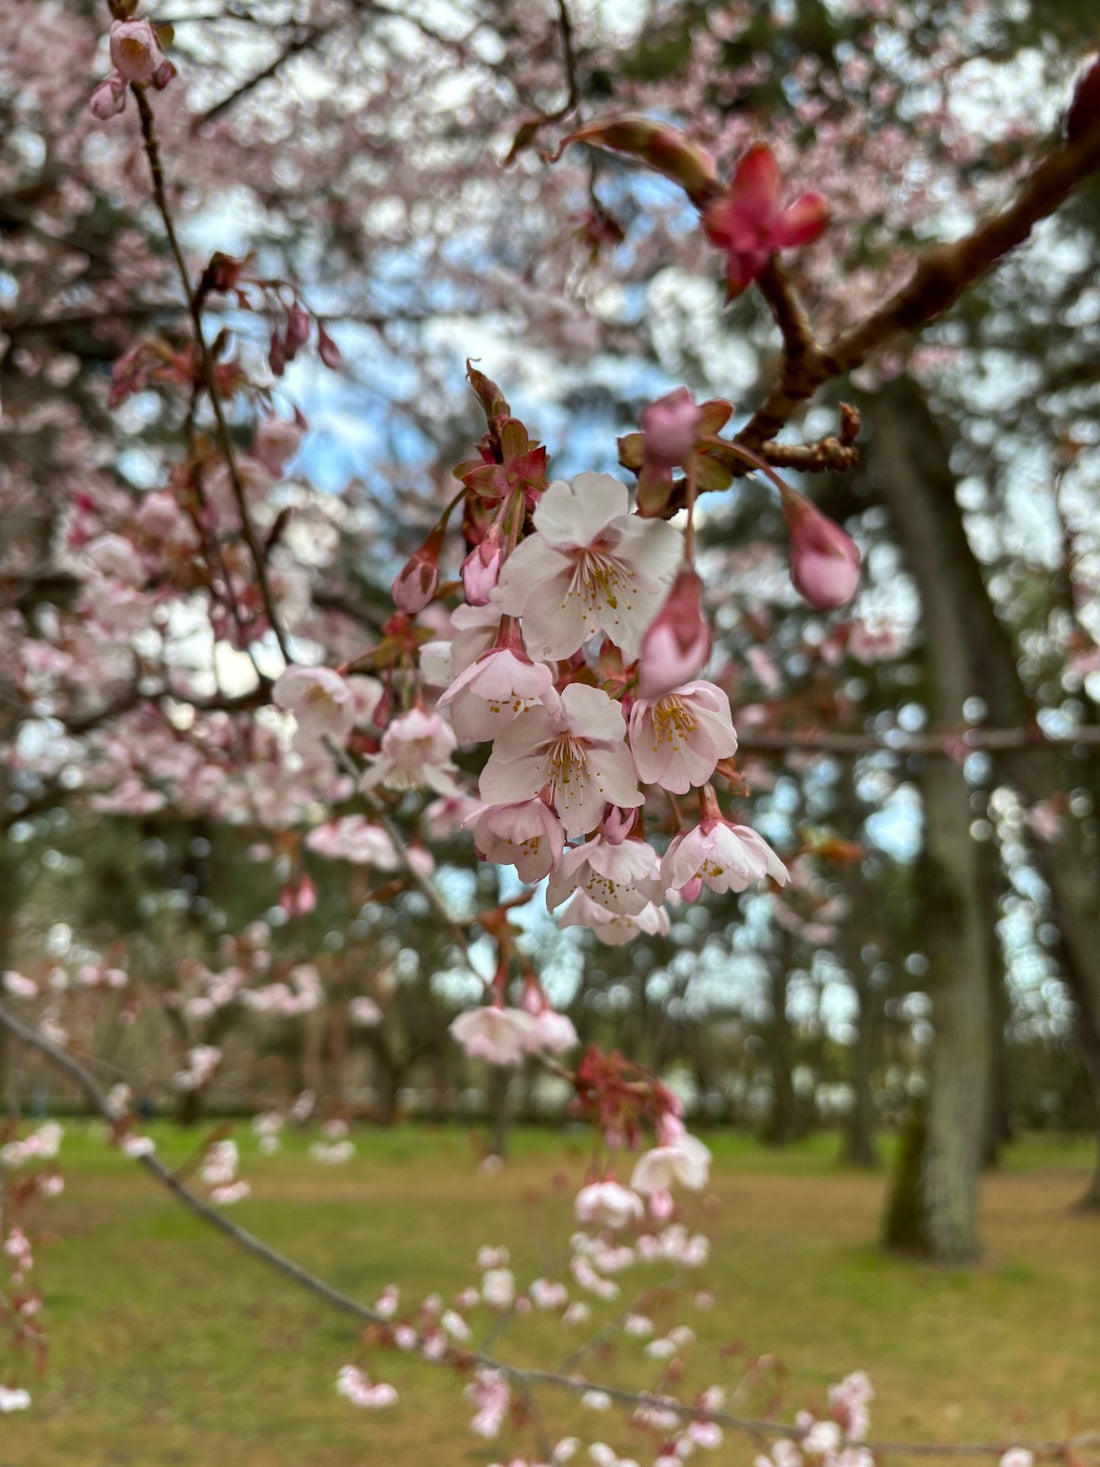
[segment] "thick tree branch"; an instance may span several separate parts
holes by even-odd
[[[920,257],[908,282],[867,318],[819,349],[795,295],[774,261],[760,281],[783,335],[786,349],[780,378],[736,439],[745,447],[757,450],[783,428],[797,409],[829,380],[848,374],[862,364],[874,351],[898,335],[919,330],[951,307],[963,292],[981,278],[1009,252],[1027,240],[1036,224],[1055,213],[1100,167],[1100,120],[1078,139],[1058,143],[1029,174],[1011,203],[956,242],[932,246]]]

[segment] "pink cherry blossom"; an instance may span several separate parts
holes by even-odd
[[[564,849],[565,833],[561,821],[542,799],[534,798],[516,803],[479,806],[462,821],[463,826],[472,829],[475,846],[484,859],[515,867],[521,881],[533,883],[547,876]]]
[[[641,933],[652,935],[668,935],[670,924],[667,909],[654,902],[647,903],[639,912],[632,914],[612,913],[596,903],[583,891],[577,891],[557,918],[559,927],[580,926],[592,929],[600,940],[609,945],[621,946],[630,942]]]
[[[552,802],[568,835],[584,835],[597,824],[607,803],[628,807],[642,804],[633,763],[623,739],[626,727],[621,708],[604,691],[582,684],[569,684],[555,705],[543,704],[520,714],[498,737],[480,780],[480,793],[487,802],[497,804],[515,803],[533,798],[549,785]]]
[[[736,298],[762,272],[774,252],[811,243],[818,238],[828,224],[828,205],[818,192],[803,193],[788,209],[781,208],[781,181],[775,158],[767,144],[758,143],[751,146],[740,161],[726,195],[708,204],[703,213],[703,229],[709,241],[727,254],[727,299]]]
[[[466,1388],[466,1394],[474,1403],[476,1410],[470,1425],[470,1431],[487,1439],[495,1438],[499,1433],[511,1401],[511,1393],[507,1383],[499,1372],[484,1368],[479,1368],[473,1383]]]
[[[631,838],[614,845],[597,835],[584,844],[565,850],[551,873],[546,894],[547,909],[552,910],[579,888],[607,912],[622,915],[636,915],[650,902],[662,902],[665,889],[660,878],[659,859],[655,851],[643,841]]]
[[[635,1165],[630,1184],[633,1189],[644,1194],[667,1192],[676,1181],[691,1190],[700,1190],[708,1181],[711,1152],[698,1138],[685,1133],[674,1145],[654,1148],[643,1154]]]
[[[790,535],[790,567],[792,583],[805,600],[818,609],[831,609],[845,605],[853,599],[859,587],[861,559],[860,552],[849,536],[805,498],[790,489],[782,494],[782,508]]]
[[[117,72],[99,84],[93,91],[89,104],[92,113],[99,121],[106,121],[121,114],[125,108],[128,91],[128,82]]]
[[[295,666],[288,667],[274,684],[272,698],[277,707],[294,714],[296,725],[294,746],[302,752],[313,752],[323,747],[327,738],[340,747],[345,743],[355,722],[355,700],[346,680],[331,668]]]
[[[535,1029],[535,1019],[521,1009],[487,1006],[463,1012],[450,1024],[450,1032],[469,1058],[482,1058],[493,1064],[503,1066],[519,1066],[529,1052],[531,1037]]]
[[[637,1194],[613,1180],[590,1183],[580,1190],[575,1200],[574,1212],[578,1221],[589,1226],[604,1227],[617,1231],[633,1222],[640,1221],[644,1214],[644,1207],[641,1199]]]
[[[373,1384],[364,1371],[353,1365],[346,1365],[338,1372],[336,1388],[339,1393],[352,1404],[362,1409],[378,1409],[394,1404],[397,1399],[397,1391],[391,1384],[378,1382]]]
[[[286,463],[298,450],[303,432],[302,427],[297,423],[270,415],[263,418],[258,425],[251,450],[252,456],[259,460],[275,477],[281,477]]]
[[[360,782],[362,788],[368,790],[379,784],[388,789],[402,791],[428,787],[438,794],[449,795],[457,792],[450,757],[457,744],[454,731],[438,713],[415,707],[391,722],[382,739],[381,750]]]
[[[662,877],[669,890],[679,890],[697,878],[714,892],[743,891],[752,883],[769,876],[783,886],[788,880],[787,869],[759,834],[747,827],[733,824],[720,816],[707,816],[693,829],[677,834],[671,842],[661,864]]]
[[[671,468],[683,465],[695,448],[703,413],[685,387],[680,387],[647,406],[639,416],[644,438],[644,450],[646,462],[657,468]]]
[[[567,1015],[547,1007],[534,1016],[534,1027],[530,1035],[529,1046],[532,1053],[547,1051],[551,1053],[563,1053],[575,1047],[579,1042],[575,1027]]]
[[[523,540],[504,564],[494,599],[505,612],[523,617],[524,639],[532,658],[554,660],[570,656],[601,630],[630,657],[636,657],[643,633],[658,609],[681,553],[681,533],[663,520],[644,520],[628,513],[627,487],[607,474],[582,473],[571,484],[558,480],[546,489],[533,516],[536,533]]]
[[[438,700],[440,706],[451,705],[451,721],[458,738],[469,741],[489,741],[519,714],[553,696],[553,675],[544,663],[533,663],[517,648],[498,646],[483,653],[459,674]]]
[[[628,737],[640,781],[680,794],[706,783],[712,776],[719,760],[736,754],[737,740],[732,724],[728,697],[712,683],[697,680],[654,699],[638,698],[631,707]]]

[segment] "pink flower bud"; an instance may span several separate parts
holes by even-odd
[[[786,488],[782,495],[783,512],[790,534],[790,575],[796,590],[814,607],[825,610],[839,607],[849,603],[858,591],[861,559],[859,550],[849,536],[806,499],[792,490]]]
[[[499,521],[495,521],[481,541],[469,554],[463,564],[461,573],[467,602],[472,606],[484,606],[490,603],[492,592],[497,586],[503,561],[503,554]]]
[[[111,59],[118,72],[126,82],[141,85],[153,83],[165,60],[159,40],[151,23],[146,20],[116,21],[111,24],[109,46]]]
[[[707,660],[711,645],[711,633],[701,609],[701,584],[694,570],[684,565],[679,572],[662,609],[643,637],[639,662],[638,691],[640,698],[654,699],[696,678]]]
[[[682,465],[694,450],[703,414],[701,408],[695,404],[688,389],[681,387],[650,404],[642,413],[640,420],[644,436],[644,450],[647,464],[661,468],[670,468]]]
[[[391,590],[394,602],[398,609],[413,616],[427,606],[434,596],[439,580],[439,556],[443,540],[443,530],[436,528],[425,542],[409,559],[393,583]]]
[[[116,73],[97,86],[92,95],[89,103],[91,112],[97,119],[106,121],[122,113],[126,105],[127,83],[123,77]]]

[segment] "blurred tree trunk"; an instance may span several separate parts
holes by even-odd
[[[990,1073],[991,978],[988,967],[992,913],[987,910],[977,845],[971,836],[971,791],[962,768],[954,759],[933,757],[924,761],[921,776],[924,816],[923,849],[918,869],[935,1034],[931,1057],[915,1238],[892,1237],[888,1226],[885,1242],[921,1246],[938,1262],[964,1263],[979,1255],[979,1175],[985,1140]],[[928,414],[915,412],[909,394],[891,386],[873,401],[870,470],[894,521],[898,538],[920,590],[925,649],[932,685],[930,712],[935,722],[949,725],[962,720],[962,704],[976,689],[973,666],[975,652],[958,583],[968,563],[943,535],[943,499],[954,509],[954,485],[945,444],[929,429]]]
[[[766,1145],[784,1147],[794,1139],[797,1127],[796,1100],[793,1083],[793,1038],[787,1012],[788,981],[790,962],[790,935],[780,928],[780,951],[768,961],[770,982],[768,996],[772,1011],[771,1017],[762,1030],[772,1079],[773,1105],[762,1131],[762,1138]]]
[[[982,573],[966,535],[948,464],[949,447],[919,388],[902,378],[882,396],[917,424],[917,444],[924,446],[922,484],[912,486],[933,526],[934,546],[930,549],[929,584],[935,594],[935,564],[940,563],[940,588],[948,588],[958,608],[958,632],[971,651],[972,688],[986,702],[989,722],[995,726],[1031,728],[1035,712],[1020,676],[1016,651],[988,593]],[[1051,912],[1061,937],[1063,975],[1078,1010],[1078,1038],[1093,1094],[1098,1146],[1097,1175],[1081,1204],[1100,1208],[1100,868],[1100,838],[1094,825],[1066,810],[1052,839],[1036,841],[1035,858],[1050,893]],[[1039,746],[999,753],[996,763],[1033,805],[1081,784],[1081,763],[1057,750]],[[940,472],[927,473],[929,454],[940,462]],[[925,579],[917,572],[925,599]]]
[[[875,1112],[871,1084],[871,1079],[876,1060],[877,1007],[869,975],[857,954],[848,974],[859,1005],[856,1024],[857,1038],[850,1051],[850,1083],[853,1093],[852,1107],[845,1124],[841,1160],[848,1165],[874,1169],[878,1162],[874,1139]]]
[[[489,1068],[488,1096],[491,1125],[491,1152],[502,1160],[506,1158],[510,1125],[509,1102],[513,1072],[509,1067],[494,1065]]]

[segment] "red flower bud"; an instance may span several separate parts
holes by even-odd
[[[393,583],[392,592],[395,605],[408,615],[414,615],[426,607],[435,595],[439,580],[439,557],[445,532],[438,526],[429,536],[425,542],[409,559]]]

